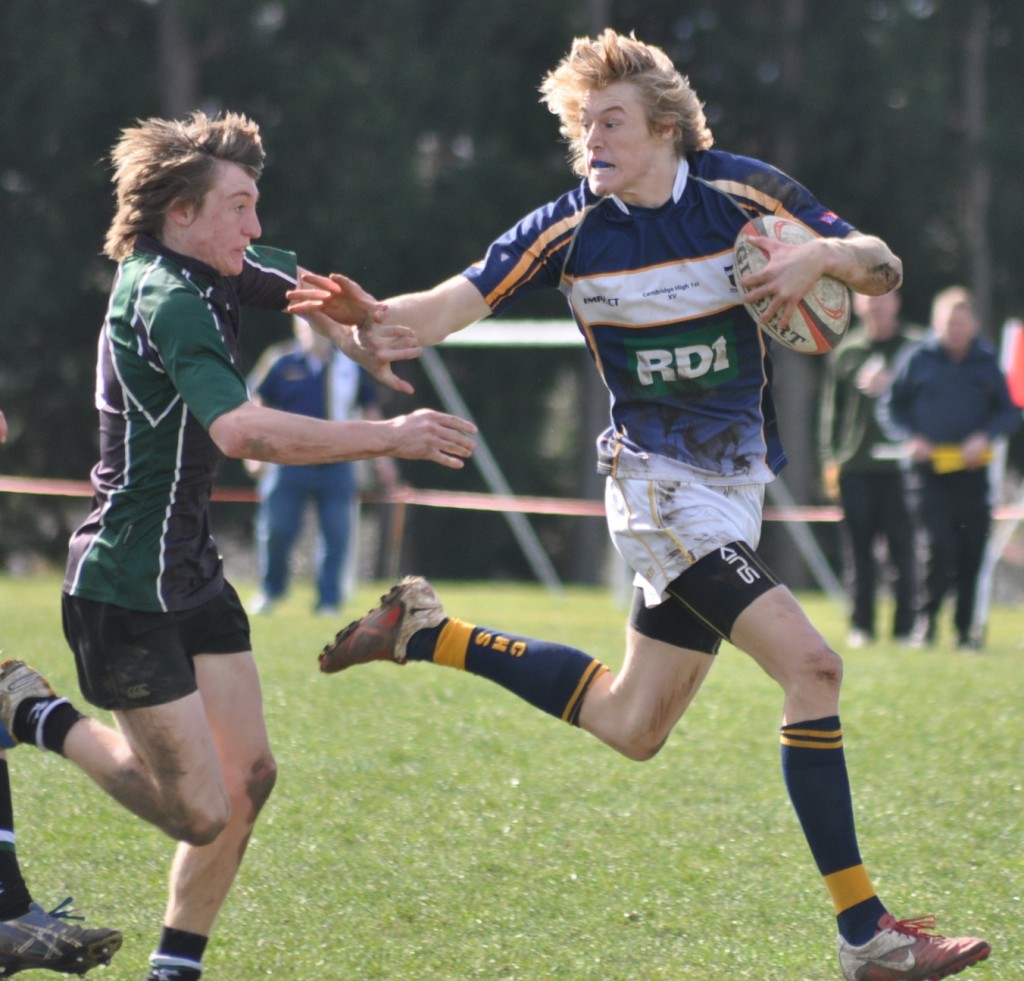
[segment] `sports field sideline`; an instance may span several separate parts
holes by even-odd
[[[837,976],[831,908],[785,795],[778,764],[779,691],[748,659],[726,646],[702,692],[658,758],[643,765],[627,762],[583,733],[541,715],[484,681],[429,666],[372,665],[329,678],[316,673],[316,653],[340,625],[308,615],[310,595],[301,586],[275,616],[254,621],[254,639],[280,775],[208,952],[204,977],[214,981],[512,980],[833,981]],[[976,933],[992,942],[993,956],[963,978],[1024,980],[1024,720],[1024,612],[996,605],[984,655],[910,651],[882,645],[847,654],[843,722],[864,858],[882,897],[899,917],[936,913],[939,932]],[[70,894],[90,922],[123,929],[126,942],[111,967],[89,974],[100,981],[138,981],[160,926],[169,841],[126,813],[64,761],[23,746],[10,753],[19,857],[35,897],[49,908]],[[570,641],[618,665],[625,613],[603,588],[570,588],[557,600],[536,585],[440,583],[437,587],[450,612],[487,625]],[[3,656],[25,659],[43,671],[58,690],[78,700],[72,660],[61,634],[57,576],[0,581]],[[842,651],[843,613],[826,598],[804,597],[812,618]],[[346,621],[372,607],[387,584],[366,584],[345,611]]]

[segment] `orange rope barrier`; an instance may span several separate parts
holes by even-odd
[[[419,489],[404,487],[391,492],[363,494],[362,502],[456,508],[460,509],[569,516],[604,517],[604,504],[600,500],[543,497],[519,495],[510,496],[485,493]],[[58,479],[34,478],[0,475],[0,492],[73,497],[92,497],[92,488],[88,482]],[[834,524],[842,519],[842,510],[837,506],[764,507],[764,519],[770,521],[797,521]],[[214,487],[213,501],[232,503],[258,503],[256,487]],[[1004,505],[996,508],[994,515],[999,520],[1024,518],[1024,505]]]

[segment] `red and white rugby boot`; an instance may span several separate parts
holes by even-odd
[[[985,940],[973,937],[950,938],[925,932],[934,928],[935,918],[931,916],[899,922],[887,912],[879,921],[879,930],[872,939],[862,946],[852,946],[840,936],[837,943],[839,961],[845,981],[938,981],[988,957],[991,947]]]
[[[440,599],[426,580],[420,577],[407,577],[381,598],[380,605],[358,620],[351,623],[336,635],[334,641],[326,646],[319,656],[320,671],[326,673],[334,673],[356,665],[379,660],[390,660],[403,665],[406,660],[406,646],[410,637],[423,628],[438,626],[446,617]]]

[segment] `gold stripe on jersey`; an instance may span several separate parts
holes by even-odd
[[[552,247],[546,256],[553,257],[570,246],[574,237],[566,234],[575,231],[592,208],[584,208],[547,227],[540,236],[531,242],[527,250],[516,264],[484,299],[492,309],[523,283],[528,282],[535,276],[541,267],[537,257],[545,254],[551,243],[561,237],[566,237],[564,242]]]
[[[579,314],[577,307],[570,301],[574,319],[578,328],[584,336],[587,347],[592,357],[602,383],[607,384],[603,360],[600,353],[600,347],[594,335],[591,327]],[[563,282],[572,283],[571,277],[563,277]]]
[[[704,182],[732,196],[736,195],[754,202],[772,214],[792,219],[800,224],[805,223],[782,205],[781,200],[768,194],[763,191],[748,184],[732,180],[708,180]],[[758,217],[762,212],[755,212],[742,201],[735,201],[742,209],[751,211],[751,217]]]

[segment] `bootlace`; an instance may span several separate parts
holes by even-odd
[[[48,914],[53,917],[68,920],[85,920],[84,916],[73,913],[71,908],[73,901],[73,897],[67,897],[52,910]]]
[[[934,915],[929,915],[897,921],[892,924],[891,929],[903,934],[915,937],[925,936],[924,931],[933,931],[936,925],[936,919]]]

